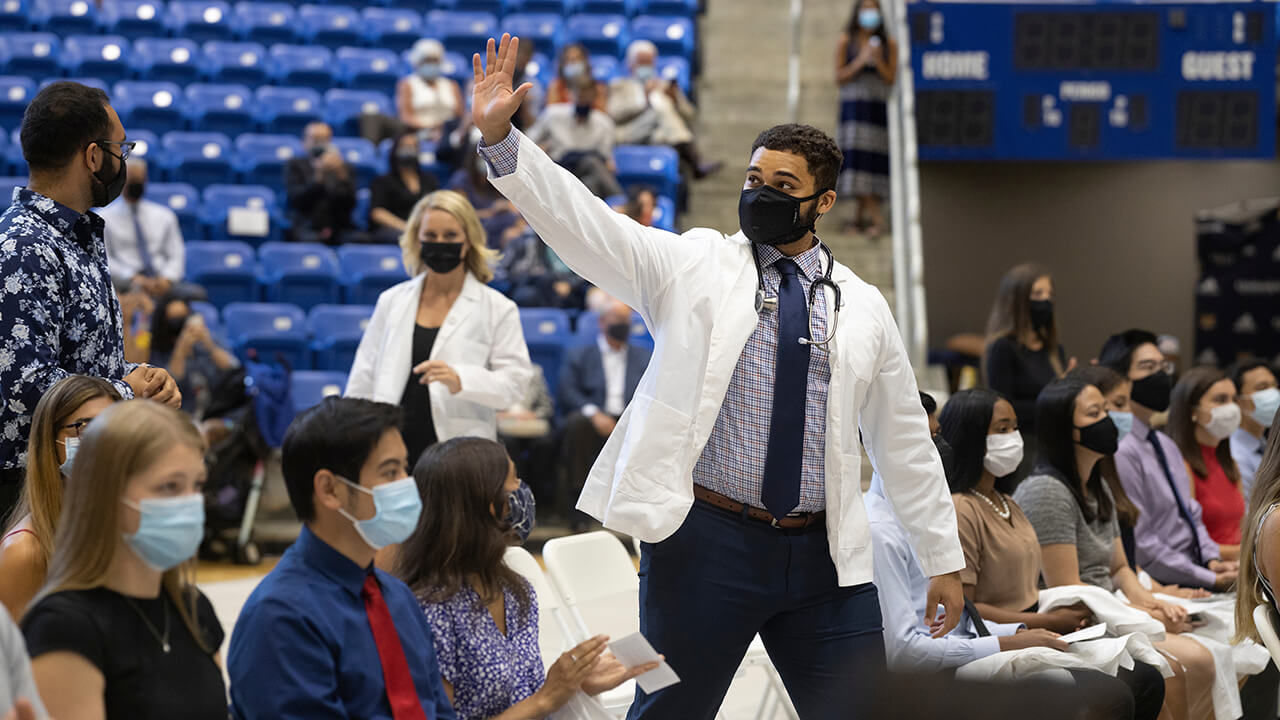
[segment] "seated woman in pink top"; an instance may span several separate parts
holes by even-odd
[[[1216,368],[1200,367],[1189,370],[1173,389],[1169,411],[1168,432],[1179,448],[1192,480],[1193,495],[1202,508],[1204,525],[1213,541],[1218,543],[1222,558],[1226,560],[1238,560],[1241,535],[1241,525],[1245,511],[1239,471],[1231,454],[1230,437],[1241,425],[1241,411],[1236,402],[1236,389],[1232,380]]]
[[[52,555],[56,526],[62,507],[64,484],[69,476],[80,436],[93,418],[121,397],[111,383],[96,377],[74,375],[63,379],[51,387],[37,404],[33,417],[27,453],[27,471],[22,497],[0,539],[0,601],[15,619],[21,618],[28,604],[45,581],[49,561]]]

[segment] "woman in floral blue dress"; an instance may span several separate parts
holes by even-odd
[[[502,562],[507,546],[524,542],[533,526],[534,502],[528,487],[516,477],[515,467],[501,444],[483,438],[459,437],[426,449],[413,471],[424,505],[415,533],[398,548],[394,563],[395,573],[415,591],[433,631],[435,649],[445,687],[460,720],[544,718],[563,707],[579,690],[594,696],[656,666],[640,666],[629,671],[604,650],[608,638],[595,637],[562,654],[545,673],[538,644],[538,609],[534,590],[525,579]]]

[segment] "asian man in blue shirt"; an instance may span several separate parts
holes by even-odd
[[[401,541],[415,529],[421,505],[416,485],[409,475],[399,407],[364,400],[330,397],[293,420],[283,443],[283,473],[293,508],[304,525],[299,538],[252,594],[241,613],[231,643],[228,660],[232,715],[239,720],[266,718],[359,718],[373,720],[454,720],[456,716],[443,689],[429,626],[411,590],[400,581],[373,566],[376,551]]]

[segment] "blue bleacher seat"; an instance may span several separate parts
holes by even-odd
[[[409,49],[415,42],[423,36],[423,16],[417,12],[407,9],[367,7],[362,10],[362,23],[367,44],[371,47],[399,52]]]
[[[279,193],[284,194],[284,166],[291,159],[304,154],[301,142],[297,136],[273,134],[242,134],[236,138],[236,167],[241,182],[267,186]]]
[[[264,299],[269,302],[288,302],[307,310],[317,305],[338,303],[341,299],[340,276],[337,257],[332,249],[322,244],[298,242],[268,242],[258,248],[259,281],[264,291]]]
[[[258,126],[266,132],[300,134],[308,123],[322,119],[322,104],[320,94],[311,88],[278,87],[267,86],[258,88],[255,94]]]
[[[58,58],[60,54],[61,44],[57,36],[49,33],[0,33],[0,61],[6,74],[23,75],[34,77],[58,76],[59,72]]]
[[[621,62],[615,57],[610,55],[592,55],[590,59],[592,73],[594,78],[598,81],[607,84],[618,74]]]
[[[189,242],[185,243],[186,259],[186,280],[204,287],[208,291],[210,303],[221,308],[232,302],[256,302],[258,291],[257,287],[255,254],[252,247],[242,242]]]
[[[322,92],[337,84],[334,60],[332,52],[326,48],[310,46],[276,44],[269,49],[271,79],[280,85],[314,88]]]
[[[520,308],[519,313],[523,331],[531,360],[541,367],[552,397],[556,396],[560,371],[565,350],[572,342],[573,335],[570,326],[568,314],[564,310],[551,308]]]
[[[42,89],[55,82],[74,82],[102,90],[110,95],[112,91],[112,87],[98,78],[94,77],[56,77],[43,79],[38,88]]]
[[[339,80],[346,88],[361,90],[373,90],[393,95],[398,81],[406,70],[399,54],[388,49],[380,49],[344,47],[336,51]]]
[[[460,88],[465,88],[474,77],[470,54],[464,57],[461,53],[446,51],[441,62],[441,74],[459,83]],[[464,102],[471,101],[469,95],[464,95]]]
[[[291,389],[291,399],[295,414],[299,414],[316,405],[329,396],[340,396],[346,386],[347,372],[334,370],[297,370],[290,375]]]
[[[494,14],[483,12],[438,10],[434,10],[426,14],[426,28],[429,33],[438,37],[448,51],[464,54],[469,58],[472,53],[479,51],[484,47],[487,40],[498,35],[498,25]]]
[[[104,3],[98,12],[99,21],[104,29],[108,32],[130,38],[163,36],[166,31],[164,24],[165,6],[161,0],[119,0],[115,2]]]
[[[166,206],[178,216],[183,235],[185,241],[198,241],[204,238],[203,229],[199,222],[200,201],[198,192],[194,186],[184,183],[148,182],[146,189],[146,197],[155,202]]]
[[[656,202],[652,218],[653,226],[665,230],[676,233],[677,229],[675,222],[676,218],[676,208],[674,200],[669,197],[659,196]]]
[[[218,337],[222,334],[223,330],[220,314],[217,307],[210,303],[203,301],[194,301],[187,304],[190,310],[195,313],[200,315],[213,336]]]
[[[648,39],[656,45],[660,55],[676,55],[692,61],[694,53],[695,32],[692,20],[686,17],[645,15],[634,18],[631,23],[631,39]]]
[[[3,168],[10,176],[25,177],[29,171],[22,150],[20,136],[20,128],[14,128],[5,149]],[[0,196],[0,201],[7,199]]]
[[[123,37],[115,35],[76,35],[65,38],[60,59],[63,70],[69,76],[92,76],[110,83],[126,79],[129,73],[130,42]]]
[[[0,32],[8,33],[24,31],[30,27],[29,19],[30,5],[30,0],[3,0],[0,4]]]
[[[352,136],[359,135],[361,131],[360,122],[362,116],[372,114],[395,115],[395,109],[391,98],[384,93],[371,90],[352,90],[336,88],[327,91],[324,96],[324,118],[333,128],[335,134]]]
[[[614,155],[619,183],[627,187],[634,185],[649,185],[659,196],[676,197],[679,185],[679,170],[678,155],[673,148],[662,146],[620,145],[615,147]]]
[[[314,367],[320,370],[349,371],[357,349],[374,309],[373,305],[320,305],[311,309],[308,316],[308,327],[313,339],[311,346]]]
[[[508,0],[508,12],[537,13],[548,13],[562,16],[569,13],[569,0]]]
[[[233,36],[232,16],[229,4],[221,0],[171,0],[168,5],[166,26],[175,37],[184,38],[200,42],[215,40],[230,40]]]
[[[333,143],[348,164],[356,174],[356,184],[360,187],[368,187],[374,178],[380,173],[381,163],[381,157],[376,148],[369,140],[361,137],[335,137]]]
[[[634,0],[571,0],[570,13],[616,14],[630,16],[635,15],[638,9],[638,3]]]
[[[297,306],[281,303],[234,302],[222,308],[222,314],[227,336],[235,353],[243,361],[247,359],[249,350],[256,350],[260,361],[274,361],[279,355],[294,370],[307,370],[310,366],[305,314]]]
[[[283,236],[283,221],[276,194],[270,187],[255,185],[212,185],[204,189],[202,196],[201,221],[210,240],[237,240],[256,245],[267,242],[281,240]],[[268,217],[267,234],[255,236],[234,234],[228,224],[233,209],[246,208],[266,212]]]
[[[539,50],[549,52],[557,48],[562,24],[562,16],[551,13],[521,13],[506,16],[502,22],[502,31],[520,37],[522,46],[527,40],[533,40]]]
[[[652,15],[671,15],[693,18],[698,12],[698,0],[638,0],[640,13]]]
[[[670,81],[674,81],[688,96],[693,91],[690,61],[682,56],[660,56],[656,62],[656,71],[661,78]]]
[[[16,128],[20,126],[25,109],[28,104],[37,92],[35,83],[31,78],[23,76],[0,76],[0,127],[9,128]]]
[[[565,22],[565,41],[581,43],[591,54],[604,54],[620,58],[628,40],[627,19],[624,15],[608,14],[577,14],[569,17]]]
[[[232,136],[254,131],[256,123],[252,110],[253,95],[247,86],[234,84],[207,84],[198,83],[187,86],[185,93],[186,97],[185,110],[191,129],[208,132],[219,132]]]
[[[167,81],[182,84],[194,82],[199,78],[201,51],[199,46],[192,40],[181,38],[141,38],[134,43],[131,64],[138,78],[155,81]]]
[[[228,83],[240,83],[253,87],[266,83],[268,72],[267,52],[264,46],[258,43],[236,43],[217,41],[213,41],[203,44],[203,68],[206,78],[213,82]]]
[[[0,177],[0,207],[7,208],[11,203],[13,192],[16,188],[26,186],[29,178],[23,177]]]
[[[164,134],[161,139],[162,155],[158,157],[166,172],[166,178],[172,182],[186,182],[198,188],[203,188],[213,184],[233,182],[234,178],[232,164],[234,156],[229,138],[225,134],[217,133],[176,131]]]
[[[134,129],[126,128],[127,139],[136,143],[135,147],[130,157],[142,159],[151,162],[156,156],[152,153],[160,148],[160,140],[156,133],[143,129]]]
[[[506,0],[435,0],[433,7],[438,10],[483,12],[498,15],[502,14],[506,8]]]
[[[353,8],[341,5],[320,5],[306,4],[299,8],[299,22],[300,36],[307,42],[333,47],[344,45],[357,45],[364,41],[364,30],[359,13]]]
[[[297,11],[292,5],[282,2],[256,2],[246,0],[235,4],[233,25],[237,37],[245,41],[269,44],[276,43],[293,43],[299,41]]]
[[[384,4],[390,7],[400,9],[410,9],[415,10],[421,13],[431,9],[435,0],[383,0],[382,4]]]
[[[400,247],[393,245],[344,245],[337,250],[342,270],[345,289],[345,302],[352,304],[375,304],[380,293],[384,290],[407,279]]]
[[[526,67],[526,77],[530,79],[535,79],[541,82],[544,88],[550,84],[555,76],[555,64],[549,55],[539,52],[535,52],[531,57]]]
[[[95,33],[98,25],[96,1],[92,0],[34,0],[29,16],[32,26],[39,30],[60,35]]]
[[[172,82],[132,81],[123,81],[116,84],[111,99],[126,129],[131,128],[143,128],[159,133],[185,129],[185,120],[183,116],[181,91],[178,85]]]
[[[354,226],[361,230],[368,230],[369,226],[368,217],[371,205],[371,189],[367,187],[363,187],[356,190],[356,202],[351,214],[351,220]]]

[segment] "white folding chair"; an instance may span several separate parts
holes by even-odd
[[[1274,613],[1268,604],[1258,604],[1253,611],[1253,618],[1259,635],[1274,661],[1280,665],[1280,636],[1277,632]]]

